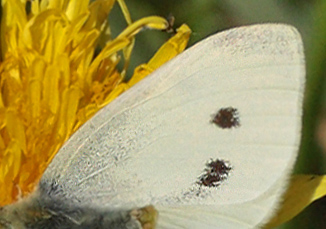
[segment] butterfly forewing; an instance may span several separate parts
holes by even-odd
[[[104,108],[78,131],[72,137],[56,156],[42,178],[44,181],[54,179],[60,183],[69,198],[78,199],[81,203],[115,209],[141,207],[153,204],[159,211],[158,228],[179,228],[254,227],[270,216],[285,188],[287,179],[296,157],[299,145],[301,124],[301,108],[304,85],[304,60],[301,40],[297,31],[292,27],[285,25],[267,24],[236,28],[214,35],[192,47],[159,69]]]

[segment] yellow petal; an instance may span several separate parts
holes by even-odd
[[[151,17],[146,17],[139,20],[133,23],[127,27],[124,31],[119,34],[117,38],[121,38],[123,37],[130,38],[134,36],[144,28],[155,29],[159,30],[163,30],[169,27],[169,24],[166,19],[161,17],[155,16],[149,16]]]
[[[277,213],[263,228],[273,228],[282,224],[288,221],[294,217],[298,214],[305,208],[314,201],[326,195],[326,176],[310,175],[294,175],[291,180],[288,188],[286,192],[283,197],[284,198],[281,204],[281,208],[277,212]]]
[[[6,113],[6,124],[8,133],[11,139],[12,139],[16,142],[15,147],[16,150],[16,144],[19,148],[19,150],[26,152],[26,138],[23,124],[17,113],[18,112],[12,109],[8,109]]]
[[[130,14],[124,0],[117,0],[120,6],[124,16],[128,25],[130,25],[132,22]]]
[[[128,86],[131,86],[138,82],[146,76],[171,59],[183,51],[188,43],[191,32],[190,28],[185,24],[178,28],[177,33],[164,44],[160,48],[147,64],[142,64],[136,68],[132,77],[128,83]]]
[[[85,13],[88,12],[88,8],[89,0],[70,0],[66,11],[66,16],[67,14],[68,19],[72,21],[80,15]]]

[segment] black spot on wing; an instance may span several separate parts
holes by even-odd
[[[199,181],[197,183],[201,186],[212,187],[216,187],[220,185],[223,181],[227,179],[230,171],[232,169],[228,162],[226,162],[222,160],[216,159],[217,160],[212,160],[206,164],[206,167],[203,174],[199,177]]]
[[[227,128],[229,129],[233,127],[237,127],[240,126],[239,113],[237,109],[232,107],[229,107],[225,108],[221,108],[214,117],[212,121],[212,123],[216,124],[219,127],[223,129]]]

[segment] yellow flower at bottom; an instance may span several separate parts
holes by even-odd
[[[165,29],[169,26],[167,21],[163,18],[154,16],[141,19],[135,22],[131,22],[127,8],[122,0],[118,0],[129,26],[117,37],[112,39],[107,19],[115,0],[100,0],[89,2],[89,0],[44,0],[40,1],[14,0],[2,0],[1,39],[1,55],[0,72],[1,76],[0,111],[0,206],[9,204],[31,192],[49,163],[61,146],[69,137],[76,130],[96,112],[136,82],[184,49],[189,37],[190,29],[185,25],[180,28],[178,33],[165,44],[157,55],[146,65],[139,67],[130,83],[123,83],[124,73],[128,65],[134,37],[142,28]],[[121,58],[117,51],[123,51],[125,66],[122,71],[118,71],[116,67]],[[104,38],[106,42],[99,54],[95,55],[95,50]],[[139,69],[148,69],[143,72]]]

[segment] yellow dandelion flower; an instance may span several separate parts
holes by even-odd
[[[0,71],[1,77],[0,120],[1,124],[0,139],[0,206],[10,204],[18,198],[26,195],[31,192],[45,169],[58,150],[71,134],[103,106],[107,104],[129,87],[169,59],[176,55],[184,49],[189,37],[190,29],[185,25],[181,27],[176,35],[164,45],[155,57],[146,65],[142,65],[135,71],[135,75],[129,83],[123,83],[125,72],[128,65],[135,35],[144,28],[165,29],[169,26],[166,20],[157,16],[148,17],[132,22],[127,8],[123,0],[118,1],[128,25],[115,39],[111,35],[107,18],[115,2],[114,0],[97,0],[90,3],[89,0],[37,0],[33,1],[23,0],[2,0],[1,39],[1,56]],[[116,67],[121,58],[117,51],[122,51],[125,65],[122,71],[118,71]],[[95,56],[95,50],[104,38],[106,42],[100,53]]]

